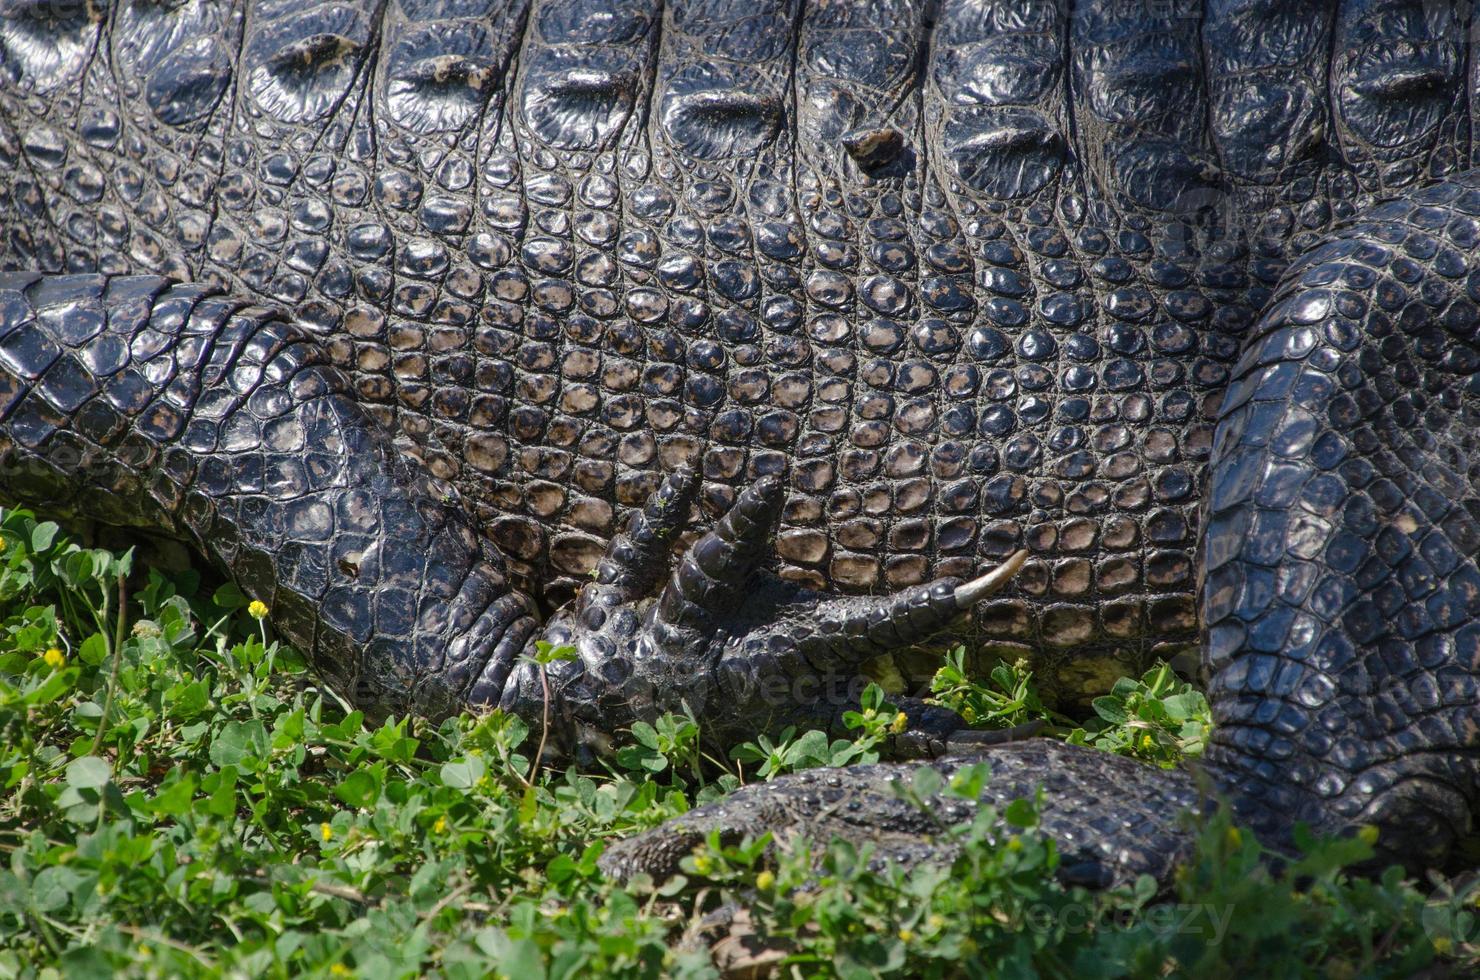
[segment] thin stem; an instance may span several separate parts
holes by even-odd
[[[118,599],[117,622],[112,647],[109,653],[111,659],[109,675],[104,702],[95,732],[93,750],[98,750],[106,727],[117,684],[120,665],[121,651],[124,640],[127,589],[126,578],[121,574],[118,579]],[[107,593],[104,592],[104,617],[107,612]],[[106,635],[106,620],[102,625]]]
[[[121,574],[118,578],[118,600],[114,647],[115,658],[114,671],[115,677],[117,669],[117,656],[121,651],[125,641],[127,589],[127,577]]]
[[[539,662],[542,691],[542,720],[540,740],[535,754],[531,761],[530,768],[527,776],[523,780],[526,787],[532,788],[534,776],[545,748],[548,734],[551,696],[548,680],[547,667],[544,662]]]
[[[109,676],[104,701],[95,734],[92,749],[94,753],[100,753],[102,741],[117,686],[126,622],[127,585],[126,576],[120,575],[118,579],[118,592],[117,619],[112,650]],[[100,832],[106,820],[108,807],[101,798],[99,802],[96,831]],[[105,594],[105,614],[106,612],[106,591]]]

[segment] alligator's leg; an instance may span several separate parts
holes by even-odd
[[[1440,862],[1472,828],[1480,771],[1475,752],[1480,743],[1480,571],[1480,208],[1480,176],[1474,172],[1376,208],[1305,255],[1292,269],[1247,345],[1227,394],[1216,441],[1203,549],[1205,660],[1217,725],[1207,761],[1232,793],[1238,815],[1277,844],[1296,819],[1331,833],[1370,823],[1378,828],[1381,855],[1417,867]]]
[[[1288,848],[1297,821],[1325,834],[1376,826],[1381,862],[1400,861],[1415,869],[1442,863],[1471,831],[1480,778],[1480,569],[1480,173],[1473,173],[1377,208],[1310,251],[1293,268],[1249,338],[1223,407],[1215,445],[1203,549],[1205,654],[1217,727],[1203,767],[1239,818],[1275,848]],[[1059,840],[1070,880],[1109,883],[1146,871],[1163,878],[1190,843],[1175,814],[1195,800],[1189,777],[1036,740],[989,753],[994,775],[983,797],[994,804],[1046,789],[1045,830]],[[905,861],[932,857],[935,825],[893,799],[887,783],[910,777],[911,767],[897,765],[801,774],[754,787],[613,847],[602,860],[611,874],[666,873],[707,832],[842,835],[877,844],[882,855]],[[973,809],[944,798],[930,803],[941,823],[970,819]]]
[[[748,737],[793,721],[822,721],[856,702],[855,669],[862,659],[928,638],[1009,577],[1016,563],[969,584],[947,579],[891,597],[850,599],[802,591],[758,570],[773,534],[782,488],[774,479],[758,483],[685,556],[654,604],[644,597],[664,576],[675,537],[687,522],[696,482],[687,472],[673,475],[612,549],[576,606],[541,628],[532,601],[509,586],[496,549],[473,528],[454,494],[394,449],[386,432],[347,396],[347,381],[329,363],[313,338],[272,311],[153,277],[6,275],[0,288],[0,495],[108,522],[150,528],[191,540],[273,608],[274,620],[341,692],[379,713],[413,710],[436,718],[464,706],[500,704],[535,722],[554,716],[565,747],[664,710],[692,710],[716,742]],[[540,638],[576,646],[581,660],[554,664],[546,677],[526,656]],[[956,721],[946,713],[926,711],[922,720],[940,736]]]
[[[682,556],[653,601],[650,594],[665,571],[672,543],[684,525],[699,482],[688,470],[671,474],[644,510],[634,513],[629,529],[615,538],[595,574],[571,608],[555,616],[543,635],[550,642],[575,647],[577,659],[555,662],[543,677],[533,664],[520,665],[506,691],[503,705],[531,718],[539,715],[547,686],[553,690],[564,741],[582,741],[610,733],[614,717],[646,717],[663,710],[687,712],[702,720],[706,738],[721,745],[791,724],[828,727],[859,700],[859,664],[875,656],[925,641],[1008,581],[1022,563],[1022,553],[970,583],[949,578],[885,597],[838,597],[801,589],[758,569],[769,550],[784,492],[779,480],[765,477],[743,492],[732,509]],[[915,705],[912,745],[926,751],[938,750],[960,723],[953,713]]]
[[[438,718],[463,704],[491,701],[537,626],[532,603],[509,587],[498,552],[473,528],[453,496],[396,453],[382,429],[346,396],[347,382],[330,366],[313,339],[272,311],[158,278],[5,274],[0,285],[0,491],[7,500],[36,502],[52,510],[163,531],[193,542],[271,607],[274,624],[305,651],[335,688],[377,713],[415,710]]]

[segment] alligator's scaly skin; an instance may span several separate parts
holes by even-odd
[[[663,708],[692,708],[718,739],[788,722],[826,722],[842,701],[809,683],[934,634],[991,585],[960,582],[1026,548],[1014,591],[976,610],[989,651],[1033,657],[1044,677],[1068,689],[1201,644],[1219,726],[1206,768],[1243,817],[1277,841],[1297,818],[1332,831],[1374,821],[1392,857],[1438,861],[1472,824],[1479,631],[1480,471],[1475,468],[1480,179],[1471,173],[1470,10],[1438,0],[969,1],[794,4],[788,0],[407,0],[354,4],[5,0],[0,25],[0,268],[0,358],[7,495],[190,538],[274,606],[282,629],[367,706],[438,714],[471,702],[542,716],[542,678],[516,659],[537,638],[575,643],[582,659],[550,668],[558,728],[577,739]],[[1035,745],[996,754],[1003,787],[1061,766],[1059,833],[1085,842],[1094,877],[1169,865],[1173,824],[1096,825],[1112,787],[1172,819],[1183,778]],[[807,776],[689,818],[748,828],[809,813]],[[694,499],[715,531],[695,543],[651,606]],[[658,832],[612,855],[612,867],[651,865]],[[538,609],[559,606],[593,568],[597,580],[543,626]],[[917,711],[918,732],[935,740],[951,719]],[[756,571],[774,526],[777,576]]]

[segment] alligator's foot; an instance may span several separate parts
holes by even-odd
[[[1099,888],[1129,883],[1146,873],[1165,885],[1194,842],[1186,815],[1203,804],[1188,772],[1160,769],[1100,751],[1045,738],[1001,746],[985,758],[991,772],[978,797],[948,791],[916,801],[902,796],[897,787],[910,787],[917,766],[899,763],[811,770],[748,786],[647,832],[613,843],[599,861],[604,873],[621,881],[646,873],[658,882],[680,872],[680,861],[716,831],[726,845],[770,831],[778,847],[788,848],[804,838],[817,856],[833,837],[871,848],[875,865],[933,863],[953,860],[960,846],[956,833],[973,822],[983,804],[1001,810],[1015,799],[1032,799],[1042,787],[1039,828],[1057,842],[1060,858],[1058,876],[1067,883]],[[968,760],[952,758],[930,764],[948,782]]]
[[[794,724],[830,728],[845,710],[856,707],[862,687],[857,668],[871,657],[924,642],[1007,582],[1021,565],[1026,553],[1015,554],[999,567],[970,582],[948,578],[884,597],[845,597],[803,589],[761,569],[779,516],[784,491],[779,480],[765,477],[745,490],[727,513],[681,557],[669,575],[671,550],[686,521],[699,481],[689,470],[673,473],[612,544],[576,601],[547,624],[542,640],[576,650],[576,659],[552,663],[543,679],[535,666],[526,663],[506,690],[502,704],[528,718],[551,717],[554,742],[583,745],[613,729],[613,718],[635,720],[670,711],[692,714],[709,742],[722,745]],[[949,711],[920,704],[905,712],[912,722],[899,737],[901,746],[918,754],[943,752],[963,723]]]

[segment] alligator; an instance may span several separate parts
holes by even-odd
[[[1278,850],[1302,823],[1324,834],[1376,827],[1379,857],[1419,869],[1451,860],[1472,831],[1477,792],[1480,571],[1480,172],[1472,171],[1470,7],[1445,0],[813,0],[108,0],[0,0],[0,497],[184,541],[271,607],[275,628],[308,653],[327,683],[376,716],[502,707],[578,760],[641,718],[686,711],[718,745],[789,725],[836,725],[866,662],[969,627],[988,655],[1030,659],[1047,682],[1078,691],[1153,660],[1198,654],[1217,725],[1196,777],[1037,738],[990,747],[986,803],[1047,789],[1043,827],[1060,841],[1066,877],[1096,883],[1170,873],[1189,845],[1183,814],[1213,797]],[[915,764],[956,771],[952,757],[801,773],[752,787],[607,850],[610,874],[665,873],[708,831],[843,834],[904,862],[939,858],[938,828],[977,809],[942,797],[923,815],[889,790]],[[901,747],[928,756],[974,743],[951,712],[907,700]]]

